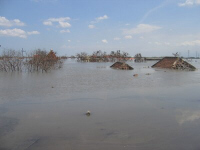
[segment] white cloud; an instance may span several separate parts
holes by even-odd
[[[71,40],[68,40],[68,42],[71,42]]]
[[[46,25],[50,26],[53,25],[51,21],[44,21],[43,24]]]
[[[70,19],[70,17],[62,17],[58,18],[50,18],[44,21],[43,22],[44,25],[51,26],[54,24],[52,23],[58,23],[60,27],[64,28],[69,27],[71,27],[71,24],[66,21],[69,21]]]
[[[163,45],[167,46],[171,44],[168,42],[162,42],[164,43],[160,42],[154,42],[155,45]]]
[[[103,15],[105,16],[101,16],[94,19],[96,20],[91,22],[92,23],[98,23],[100,21],[105,20],[109,18],[107,15]]]
[[[156,11],[167,5],[169,1],[168,0],[164,0],[166,1],[162,1],[164,2],[159,5],[151,9],[144,15],[140,21],[140,22],[144,22],[145,19],[149,17],[147,16],[149,16]]]
[[[91,29],[96,28],[94,27],[96,26],[92,25],[87,26]]]
[[[105,39],[103,39],[102,41],[103,43],[107,43],[109,42]]]
[[[170,45],[170,43],[168,42],[164,42],[165,45]]]
[[[123,38],[127,39],[132,39],[132,36],[130,35],[128,35]]]
[[[70,20],[70,17],[60,17],[58,18],[50,18],[46,21],[57,22],[62,22]]]
[[[9,20],[4,17],[1,17],[0,15],[0,26],[4,26],[8,27],[15,26],[25,26],[25,24],[18,19],[10,20]]]
[[[178,6],[182,7],[187,6],[200,5],[200,0],[187,0],[183,3],[178,3]]]
[[[123,33],[126,34],[135,34],[148,33],[153,32],[153,31],[161,29],[161,27],[147,24],[138,24],[136,28],[128,29],[124,29]]]
[[[200,40],[197,40],[193,41],[186,41],[180,44],[182,46],[200,46]]]
[[[113,39],[117,41],[121,39],[122,38],[116,37]]]
[[[14,28],[16,29],[12,29],[0,30],[0,35],[7,36],[18,37],[22,38],[26,38],[27,36],[25,31],[20,29]]]
[[[27,35],[32,35],[41,34],[37,31],[25,32],[24,30],[15,28],[14,29],[10,29],[0,30],[0,35],[3,36],[9,36],[14,37],[27,38]]]
[[[66,30],[60,30],[60,33],[70,33],[70,30],[68,29]]]
[[[28,35],[33,35],[40,34],[40,32],[36,31],[30,31],[32,32],[27,32]]]
[[[156,45],[161,45],[163,44],[159,42],[155,42]]]
[[[98,21],[108,19],[108,17],[109,16],[106,15],[96,18],[96,20],[100,20]]]
[[[128,23],[124,25],[128,26],[131,24]]]
[[[68,22],[64,22],[60,21],[60,23],[59,21],[60,27],[64,28],[68,27],[72,27],[71,26]]]
[[[140,39],[144,39],[144,37],[142,36],[140,36]]]

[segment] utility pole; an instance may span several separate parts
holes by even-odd
[[[24,57],[23,54],[25,52],[27,52],[23,50],[23,47],[22,49],[22,57]]]
[[[188,60],[189,58],[189,54],[190,50],[188,50]]]

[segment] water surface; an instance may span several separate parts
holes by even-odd
[[[200,99],[199,95],[200,87],[200,70],[190,72],[186,71],[176,71],[164,69],[147,68],[156,62],[139,63],[127,62],[135,69],[130,71],[114,70],[109,67],[112,63],[78,63],[72,60],[67,60],[63,68],[59,70],[55,70],[48,73],[6,73],[0,72],[0,150],[53,150],[57,149],[62,150],[119,150],[123,149],[128,150],[147,150],[151,149],[158,150],[200,150]],[[193,61],[192,64],[199,69],[200,67],[200,61]],[[92,115],[88,117],[85,114],[89,109]],[[138,74],[138,77],[134,77],[133,74]],[[150,73],[150,75],[145,74]]]

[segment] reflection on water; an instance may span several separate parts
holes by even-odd
[[[193,110],[179,110],[179,111],[178,115],[177,113],[178,123],[182,125],[183,123],[188,122],[192,122],[197,120],[200,119],[200,110],[195,111]]]
[[[128,62],[135,69],[131,71],[114,70],[109,68],[112,63],[77,63],[72,60],[67,60],[63,69],[50,72],[46,74],[38,73],[0,73],[0,149],[5,150],[53,150],[57,149],[62,150],[84,150],[88,149],[95,150],[112,150],[131,149],[146,150],[153,149],[155,150],[200,149],[199,138],[200,140],[200,101],[199,97],[200,79],[200,70],[192,72],[164,70],[147,68],[156,62],[138,63]],[[195,67],[200,68],[200,61],[192,62]],[[88,117],[85,114],[89,109],[92,115]],[[138,77],[134,77],[133,74],[138,74]],[[150,73],[150,75],[145,74]]]

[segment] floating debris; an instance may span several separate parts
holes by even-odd
[[[133,68],[124,62],[117,62],[115,63],[111,66],[110,67],[115,69],[128,70],[133,70]]]
[[[150,73],[146,73],[146,75],[150,75]]]
[[[135,74],[132,76],[137,77],[138,77],[138,74]]]
[[[153,69],[154,67],[161,68],[173,69],[177,70],[185,70],[192,71],[196,70],[196,68],[187,62],[182,59],[178,57],[166,57],[162,59],[152,66]]]
[[[87,116],[90,116],[91,114],[90,110],[89,112],[88,110],[86,113]]]

